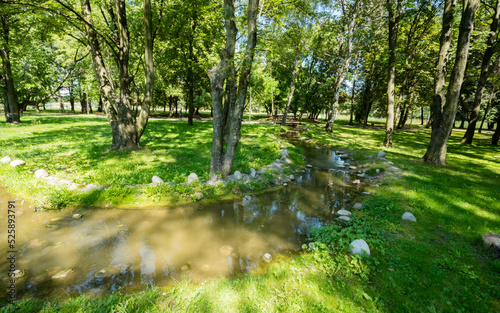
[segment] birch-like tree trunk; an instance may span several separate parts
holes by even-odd
[[[440,55],[436,72],[436,93],[434,97],[434,117],[431,138],[427,151],[423,158],[425,162],[438,165],[446,165],[447,142],[453,126],[457,110],[458,100],[466,66],[471,35],[473,28],[473,24],[475,15],[479,6],[479,0],[466,0],[465,3],[460,24],[457,48],[454,65],[445,99],[441,91],[444,84],[445,70],[442,62],[447,58],[441,55],[447,53],[446,43],[449,47],[451,32],[451,22],[453,18],[453,14],[454,0],[445,0],[445,11],[443,17],[443,25],[440,43]]]
[[[297,53],[294,57],[294,59],[292,71],[292,75],[290,89],[288,97],[286,106],[284,110],[281,125],[286,125],[287,116],[290,105],[294,94],[295,88],[295,82],[297,67],[297,62],[298,56]]]

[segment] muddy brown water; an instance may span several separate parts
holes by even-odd
[[[331,150],[301,144],[305,147],[307,162],[315,167],[295,174],[295,180],[285,187],[233,200],[213,203],[200,203],[172,208],[159,207],[122,210],[115,209],[76,211],[50,211],[36,212],[30,203],[21,199],[15,199],[16,269],[21,271],[16,279],[17,298],[28,296],[43,298],[61,298],[83,294],[99,294],[119,290],[133,292],[151,285],[165,286],[180,280],[185,276],[194,281],[203,281],[210,278],[258,271],[268,265],[264,260],[265,253],[271,254],[273,260],[293,257],[307,239],[307,235],[312,227],[319,226],[335,218],[334,212],[341,209],[350,210],[363,189],[350,185],[355,175],[347,170],[327,171],[334,166],[336,156]],[[2,290],[7,290],[9,283],[9,270],[7,232],[8,201],[16,198],[0,188],[0,224],[2,236],[0,240],[0,282]],[[73,218],[73,213],[79,213],[83,216],[77,219]]]

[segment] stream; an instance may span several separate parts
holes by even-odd
[[[351,185],[356,175],[347,168],[337,169],[335,164],[339,159],[335,152],[325,148],[320,148],[300,142],[292,142],[305,148],[306,163],[314,166],[295,174],[295,179],[286,186],[237,199],[212,203],[197,203],[171,208],[157,207],[121,210],[115,209],[35,212],[30,203],[17,198],[15,211],[16,289],[18,299],[27,296],[42,298],[62,298],[84,294],[103,294],[121,289],[125,292],[134,292],[151,285],[164,286],[180,280],[185,276],[197,282],[223,275],[236,275],[247,272],[258,272],[267,267],[269,255],[273,261],[292,258],[297,255],[311,228],[336,219],[335,212],[341,209],[350,210],[366,185]],[[0,265],[0,289],[7,290],[10,278],[6,278],[9,271],[7,232],[8,201],[15,198],[0,187],[0,224],[1,230],[0,251],[2,258]],[[7,292],[2,292],[2,300],[6,300]],[[76,212],[82,216],[73,216]]]

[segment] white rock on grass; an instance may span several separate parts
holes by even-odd
[[[500,252],[500,234],[492,233],[485,233],[482,237],[484,246],[486,247],[490,247],[491,246],[496,250]]]
[[[80,189],[80,191],[85,192],[97,189],[98,188],[100,187],[96,185],[91,183],[92,184],[88,184],[84,187]]]
[[[369,192],[365,192],[367,191],[360,193],[363,195],[371,195],[371,193]]]
[[[358,239],[356,240],[355,240],[349,244],[349,248],[352,254],[356,254],[362,256],[366,255],[369,256],[370,256],[370,250],[368,244],[362,239]]]
[[[21,166],[25,165],[26,163],[24,161],[20,160],[15,160],[11,162],[10,161],[10,166],[14,167]]]
[[[237,171],[235,171],[233,175],[234,175],[235,180],[240,180],[242,179],[242,175],[241,172]]]
[[[44,169],[40,169],[36,170],[34,174],[36,178],[45,178],[49,176],[48,172]]]
[[[187,181],[187,185],[189,185],[193,182],[198,180],[198,176],[194,173],[191,173],[188,177]]]
[[[382,151],[380,151],[377,153],[377,157],[380,158],[384,158],[386,156],[386,152]]]
[[[257,177],[256,176],[256,170],[252,168],[250,170],[250,176],[253,178]]]
[[[152,177],[152,183],[155,185],[163,184],[164,182],[160,177],[155,175],[155,176]]]
[[[270,263],[272,261],[272,257],[271,254],[267,253],[263,255],[263,259],[266,263]]]
[[[8,156],[4,157],[0,160],[1,163],[9,163],[11,162],[11,158]]]
[[[342,215],[338,217],[338,219],[346,222],[350,221],[351,219],[350,217],[343,215]]]
[[[361,209],[363,207],[362,203],[356,203],[354,206],[355,209]]]
[[[337,214],[343,216],[347,216],[351,215],[351,212],[348,211],[344,209],[340,209],[342,210],[337,211]]]
[[[415,217],[412,213],[408,212],[405,212],[402,216],[401,218],[404,220],[412,221],[415,222],[417,221]]]
[[[202,200],[204,197],[203,193],[199,192],[198,192],[194,194],[194,199],[197,201]]]
[[[54,185],[58,184],[59,180],[59,179],[53,176],[52,176],[48,175],[50,176],[45,177],[46,181],[49,185]]]

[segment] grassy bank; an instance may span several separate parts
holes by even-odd
[[[317,142],[336,148],[345,147],[356,150],[350,154],[373,169],[385,170],[386,179],[374,188],[375,196],[369,197],[348,227],[343,228],[333,225],[314,230],[310,236],[313,248],[293,260],[279,259],[270,267],[261,272],[233,278],[221,277],[198,284],[184,280],[169,288],[154,288],[132,295],[113,294],[96,299],[86,296],[61,301],[53,300],[24,300],[16,304],[18,312],[305,312],[500,312],[500,260],[493,252],[482,247],[481,236],[486,232],[500,232],[500,148],[489,146],[489,135],[477,135],[472,146],[458,145],[462,132],[454,132],[449,142],[448,166],[440,168],[424,164],[418,160],[424,153],[430,137],[430,131],[421,129],[395,133],[395,149],[380,149],[384,134],[382,129],[351,126],[340,120],[330,135],[323,132],[323,125],[306,125],[311,128],[305,135]],[[113,160],[141,160],[141,154],[158,153],[157,157],[174,158],[168,163],[177,166],[179,180],[192,171],[193,162],[174,154],[174,148],[184,141],[163,129],[184,126],[153,121],[143,143],[150,152],[143,151],[112,155]],[[348,243],[357,238],[365,239],[370,246],[372,257],[364,259],[348,254]],[[247,125],[243,137],[254,138],[243,144],[242,149],[259,150],[250,147],[269,130],[265,125]],[[30,148],[30,141],[40,135],[33,134],[25,136],[12,133],[1,138],[11,143],[21,140],[20,147],[33,153],[37,148]],[[380,150],[387,150],[387,158],[403,171],[397,176],[384,164],[371,156]],[[103,151],[109,146],[109,136],[102,136],[91,145],[98,146],[95,159],[98,165]],[[402,222],[400,217],[406,211],[410,211],[418,218],[416,223]],[[238,160],[241,170],[251,165],[255,157]],[[210,132],[209,124],[198,123],[195,133]],[[87,121],[96,124],[96,128],[102,127],[103,134],[107,130],[101,120]],[[263,142],[269,143],[272,154],[279,149],[267,137]],[[50,125],[58,135],[60,128],[54,119]],[[154,148],[158,140],[170,148]],[[13,312],[15,308],[11,306],[3,309],[7,312]],[[20,130],[38,125],[20,125]],[[80,150],[88,159],[92,153]],[[204,157],[193,152],[192,159]],[[270,163],[276,156],[262,162]],[[44,139],[45,145],[50,145],[50,140]],[[159,163],[151,169],[162,168]],[[169,140],[161,140],[162,136],[168,136]],[[183,173],[182,166],[189,168]]]
[[[105,153],[111,144],[111,130],[105,117],[58,115],[24,115],[22,124],[14,125],[0,124],[2,155],[26,161],[27,166],[15,169],[7,165],[0,166],[0,176],[1,184],[14,194],[26,198],[38,199],[41,205],[48,208],[62,208],[70,205],[101,206],[154,205],[172,205],[187,201],[192,201],[192,194],[200,191],[208,198],[216,199],[236,193],[260,190],[266,187],[266,181],[215,187],[198,184],[188,187],[182,185],[190,173],[196,173],[202,182],[209,179],[209,173],[212,133],[212,122],[195,122],[195,126],[187,126],[185,121],[151,120],[141,140],[142,148],[137,150]],[[242,137],[233,169],[247,174],[251,168],[258,169],[272,162],[279,156],[280,146],[274,139],[275,127],[255,124],[243,124]],[[60,187],[49,186],[44,180],[35,179],[33,171],[41,168],[46,169],[51,176],[72,181],[82,187],[90,183],[108,188],[83,194]],[[150,186],[127,188],[134,185],[149,184],[154,174],[172,184],[155,187]]]

